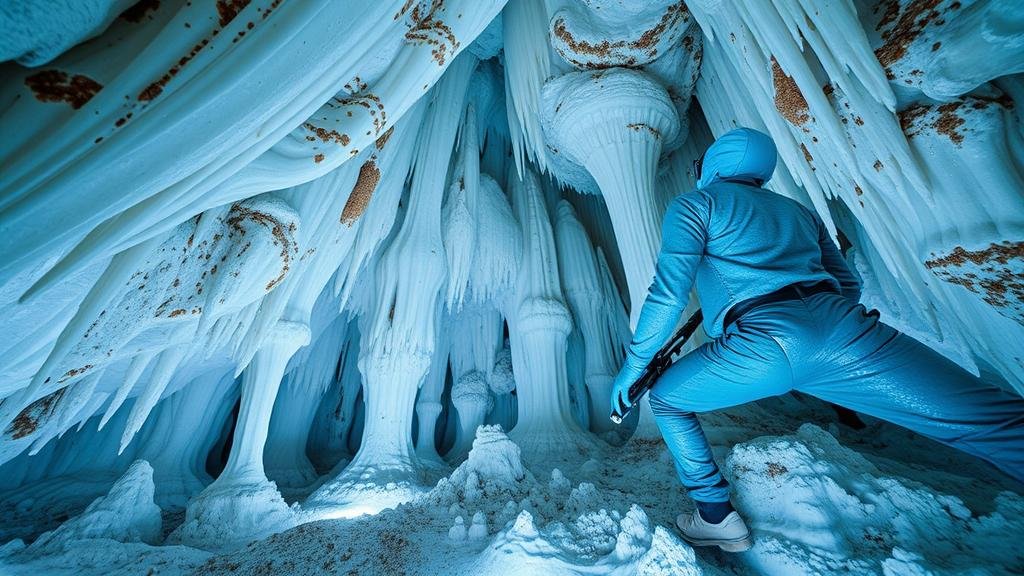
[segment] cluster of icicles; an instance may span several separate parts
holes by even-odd
[[[173,541],[203,543],[243,540],[298,517],[279,495],[309,493],[301,508],[314,517],[359,513],[392,505],[421,491],[425,472],[464,458],[479,424],[500,423],[530,456],[599,449],[599,438],[625,440],[608,422],[608,392],[652,276],[665,204],[696,185],[689,166],[716,134],[741,124],[772,133],[781,153],[773,189],[812,206],[848,242],[870,306],[972,370],[983,364],[1022,391],[1024,340],[1003,337],[1021,331],[1024,157],[1017,101],[1024,42],[1001,23],[1020,17],[1004,2],[940,2],[924,16],[915,2],[845,3],[820,12],[811,0],[761,3],[474,0],[358,2],[253,0],[215,3],[163,2],[134,6],[95,39],[43,64],[35,50],[5,83],[0,206],[0,313],[6,326],[0,348],[0,488],[9,489],[64,475],[122,472],[137,458],[152,463],[160,505],[188,509]],[[657,435],[645,404],[634,434]],[[987,29],[985,58],[963,40]]]

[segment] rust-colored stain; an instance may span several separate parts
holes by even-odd
[[[140,101],[146,102],[157,98],[172,78],[204,48],[209,44],[211,38],[204,38],[192,47],[188,54],[181,57],[174,66],[173,66],[157,80],[142,90],[136,98]],[[250,4],[250,0],[217,0],[216,7],[218,14],[218,20],[219,28],[214,29],[211,33],[211,37],[218,35],[221,29],[233,21],[242,10]],[[282,0],[274,0],[268,8],[261,8],[257,10],[262,19],[266,19],[280,4]],[[246,34],[244,29],[232,40],[233,44]],[[252,30],[255,26],[255,22],[248,22],[245,29]],[[187,28],[191,26],[186,23]]]
[[[908,139],[918,136],[927,125],[934,129],[937,133],[947,136],[953,143],[959,146],[964,141],[964,136],[960,129],[966,122],[958,111],[963,105],[964,101],[954,101],[935,107],[931,105],[921,105],[910,108],[898,114],[902,130]],[[923,124],[918,121],[934,110],[938,113],[935,120],[927,124]],[[979,107],[971,106],[975,109]]]
[[[876,12],[884,6],[883,16],[876,28],[884,42],[882,46],[875,50],[875,54],[880,64],[886,69],[887,77],[894,79],[890,66],[906,55],[908,46],[916,40],[927,26],[931,24],[941,25],[945,21],[936,8],[943,0],[911,0],[901,12],[899,0],[884,0],[875,7]],[[961,6],[959,2],[953,2],[949,7],[949,11],[958,10]],[[933,50],[937,50],[937,46],[933,45]]]
[[[194,45],[188,54],[184,56],[173,66],[158,80],[152,83],[142,90],[136,98],[140,101],[151,101],[160,95],[169,81],[204,48],[209,44],[209,39],[205,38]]]
[[[350,142],[350,137],[346,134],[339,133],[335,130],[327,130],[315,125],[310,122],[304,122],[303,127],[312,132],[323,142],[334,142],[346,147]]]
[[[412,24],[405,34],[406,40],[414,44],[425,44],[431,47],[432,59],[440,66],[444,66],[448,57],[453,56],[460,46],[459,42],[452,31],[443,21],[436,17],[436,12],[443,7],[443,0],[432,0],[430,8],[424,13],[417,4],[413,9],[410,15]]]
[[[314,156],[314,162],[318,164],[322,162],[324,160],[325,156],[323,153],[319,153]]]
[[[42,71],[26,77],[24,81],[26,85],[33,93],[36,99],[42,102],[66,102],[75,110],[79,109],[95,96],[103,87],[100,83],[86,76],[79,74],[71,76],[60,70],[51,69]]]
[[[947,282],[963,286],[969,290],[982,296],[982,300],[1019,322],[1024,323],[1024,309],[1020,308],[1024,300],[1024,274],[1020,273],[1024,265],[1024,241],[1004,241],[998,244],[992,242],[987,248],[971,251],[958,246],[947,255],[938,257],[925,261],[925,266],[941,279]]]
[[[52,411],[55,405],[66,393],[68,388],[64,387],[33,402],[23,409],[9,425],[4,434],[14,440],[25,437],[35,432],[41,423]]]
[[[56,382],[61,383],[67,380],[83,374],[94,367],[92,364],[88,364],[83,367],[69,370],[61,377]]]
[[[352,106],[359,106],[365,108],[373,119],[374,131],[375,134],[380,134],[387,123],[387,114],[380,97],[370,92],[355,94],[346,98],[334,98],[326,104],[334,108],[337,105],[349,107]],[[352,117],[351,110],[346,111],[347,117]]]
[[[880,171],[883,169],[883,165],[881,161],[880,160],[876,160],[873,165],[873,167],[876,171]]]
[[[366,210],[380,178],[380,172],[372,158],[361,166],[358,178],[347,200],[340,217],[341,223],[351,227]]]
[[[800,126],[810,121],[809,108],[807,102],[795,81],[784,72],[773,55],[771,59],[773,84],[775,93],[774,100],[775,107],[785,119],[795,126]]]
[[[140,0],[120,14],[120,18],[129,22],[136,23],[142,22],[150,12],[158,11],[160,4],[159,0]]]
[[[788,468],[781,464],[774,462],[768,462],[766,468],[766,473],[768,477],[774,478],[789,472]]]
[[[810,164],[814,161],[813,157],[805,145],[805,144],[801,143],[800,148],[807,163]]]
[[[948,136],[952,142],[958,145],[962,143],[964,138],[962,133],[956,130],[966,122],[961,116],[956,113],[957,109],[962,105],[962,102],[951,102],[938,107],[939,116],[934,125],[938,133]]]
[[[394,128],[392,125],[386,132],[376,139],[375,144],[378,150],[383,150],[384,146],[390,138],[393,132]]]
[[[179,309],[181,308],[171,311],[168,315],[169,318],[172,318],[186,314],[186,310],[184,309]]]
[[[396,13],[393,17],[393,20],[397,20],[401,17],[406,14],[412,5],[416,0],[406,0],[402,7]]]
[[[587,62],[579,57],[583,55],[606,59],[613,51],[623,49],[644,51],[649,59],[657,56],[657,45],[664,33],[681,21],[685,23],[689,20],[689,13],[683,2],[668,6],[657,24],[645,31],[636,40],[620,40],[612,43],[606,40],[596,43],[576,39],[568,29],[564,18],[557,18],[552,25],[552,33],[568,48],[568,54],[561,43],[555,45],[556,51],[567,61],[579,68],[592,69],[603,68],[619,64]],[[627,67],[637,66],[637,62],[633,57],[621,64]],[[690,50],[692,43],[692,38],[687,44],[684,38],[685,49]]]
[[[222,28],[228,25],[245,7],[249,5],[250,0],[217,0],[216,7],[219,17],[218,24]]]
[[[282,263],[281,271],[278,276],[270,281],[265,287],[265,291],[270,291],[285,278],[290,268],[292,252],[298,253],[298,247],[294,245],[285,232],[294,232],[296,224],[292,223],[286,225],[272,215],[245,207],[239,204],[233,204],[231,214],[227,221],[228,225],[241,235],[246,234],[241,224],[243,220],[249,220],[270,229],[271,233],[281,247],[280,256]],[[251,246],[251,242],[245,245],[239,255],[245,252]]]
[[[661,135],[660,131],[653,127],[645,123],[632,123],[625,126],[632,130],[637,132],[646,131],[653,135],[656,139],[660,139]]]

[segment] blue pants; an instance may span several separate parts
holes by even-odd
[[[1020,481],[1024,481],[1024,399],[983,381],[921,343],[866,314],[866,309],[835,294],[821,293],[802,299],[764,305],[751,310],[727,328],[721,337],[694,350],[674,364],[651,389],[650,404],[682,482],[695,501],[718,502],[729,500],[729,486],[719,471],[695,413],[717,410],[795,390],[896,424],[985,459]]]

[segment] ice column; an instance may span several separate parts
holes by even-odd
[[[614,427],[609,418],[611,385],[618,369],[612,341],[609,337],[608,323],[611,318],[605,301],[595,255],[587,234],[568,201],[562,200],[558,205],[557,212],[556,235],[558,250],[558,262],[566,295],[572,309],[577,329],[580,331],[584,346],[585,383],[589,392],[591,409],[590,418],[591,426],[598,431],[606,431]]]
[[[523,230],[523,254],[514,294],[510,300],[507,314],[518,405],[518,421],[510,436],[516,440],[526,453],[538,458],[580,448],[585,449],[591,444],[572,417],[568,389],[566,366],[567,338],[572,329],[572,320],[563,299],[553,235],[538,177],[532,169],[526,169],[522,179],[511,169],[509,175],[514,210]]]
[[[172,540],[204,548],[215,548],[254,539],[289,527],[294,520],[291,511],[283,501],[274,484],[267,479],[264,470],[263,453],[275,399],[288,361],[298,348],[309,343],[308,325],[281,320],[275,327],[242,375],[242,397],[232,446],[226,468],[218,478],[187,506],[185,523],[172,534]]]
[[[432,104],[420,134],[408,209],[400,230],[377,262],[375,293],[359,365],[364,378],[365,422],[361,446],[354,459],[339,477],[325,484],[312,495],[305,505],[317,515],[336,516],[355,515],[396,505],[419,492],[419,471],[412,444],[412,418],[417,391],[427,374],[437,341],[437,310],[442,298],[447,271],[441,228],[441,207],[453,141],[461,116],[468,81],[476,63],[469,54],[457,58],[432,95]]]

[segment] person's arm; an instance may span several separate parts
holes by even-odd
[[[695,194],[678,197],[669,206],[662,225],[662,244],[656,266],[655,275],[640,313],[634,335],[623,365],[616,379],[613,394],[628,406],[628,388],[637,380],[651,360],[672,334],[688,300],[690,290],[707,241],[708,207],[704,198]]]
[[[827,272],[839,282],[842,296],[855,302],[859,301],[861,294],[861,287],[859,281],[849,268],[845,259],[831,238],[824,223],[818,215],[811,212],[817,226],[819,237],[818,241],[822,255],[821,261]]]

